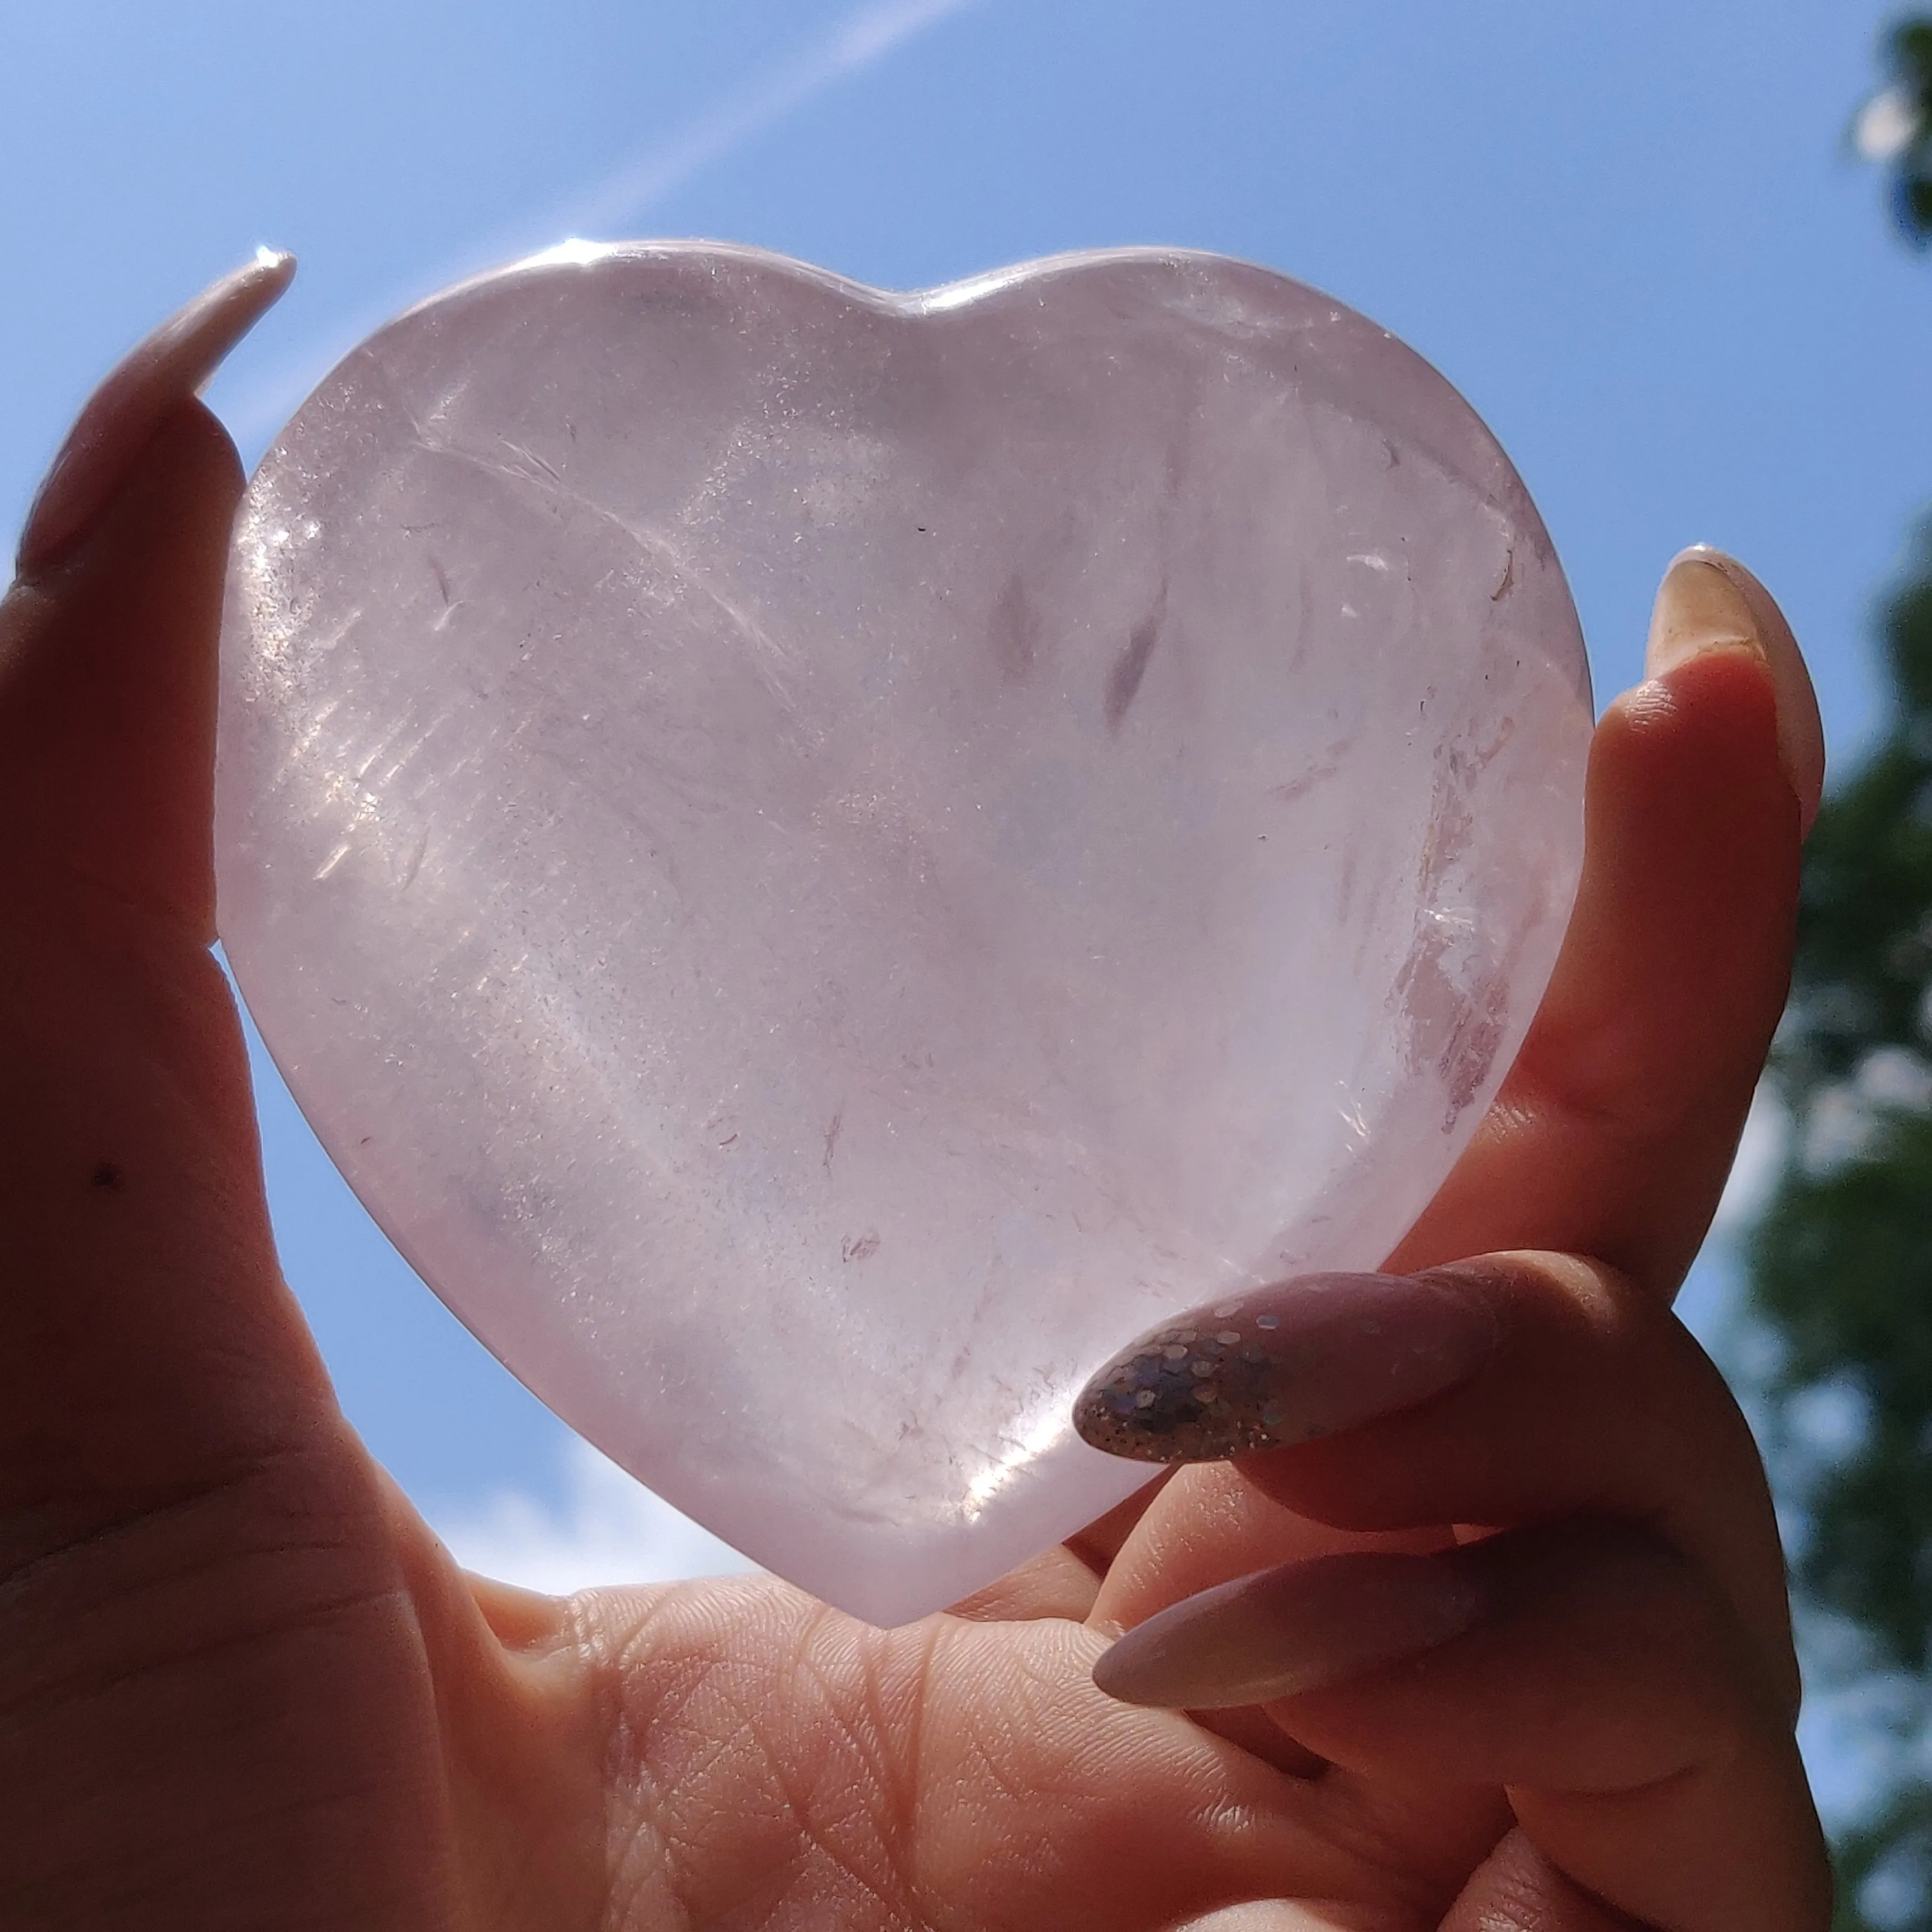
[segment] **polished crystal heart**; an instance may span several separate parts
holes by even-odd
[[[887,295],[740,248],[571,247],[459,287],[388,325],[327,378],[264,460],[239,523],[225,634],[218,815],[221,934],[249,1005],[302,1107],[360,1198],[455,1312],[544,1400],[646,1484],[759,1561],[849,1610],[893,1622],[938,1606],[1080,1526],[1146,1479],[1072,1436],[1072,1396],[1112,1351],[1166,1312],[1296,1270],[1376,1264],[1439,1184],[1513,1056],[1552,963],[1576,878],[1589,696],[1575,614],[1544,527],[1508,460],[1449,386],[1386,332],[1306,287],[1228,260],[1144,250],[1053,260],[918,296]]]

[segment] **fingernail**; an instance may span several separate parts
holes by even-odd
[[[49,568],[72,550],[116,494],[134,463],[168,411],[204,386],[232,348],[286,289],[295,271],[294,257],[263,249],[248,263],[215,283],[161,325],[117,365],[88,400],[58,454],[30,508],[16,556],[16,571],[22,577]]]
[[[1074,1405],[1075,1426],[1089,1444],[1111,1454],[1159,1463],[1213,1460],[1316,1438],[1408,1408],[1471,1378],[1492,1352],[1498,1337],[1495,1318],[1474,1291],[1445,1270],[1414,1276],[1334,1273],[1302,1276],[1205,1306],[1149,1333],[1090,1379]]]
[[[1682,551],[1669,566],[1658,592],[1646,652],[1646,676],[1654,679],[1708,649],[1743,649],[1756,656],[1770,675],[1775,702],[1780,760],[1800,803],[1802,829],[1808,832],[1818,809],[1825,772],[1825,746],[1815,691],[1796,640],[1774,601],[1752,573],[1732,557],[1708,546],[1696,546]]]
[[[1339,1683],[1420,1654],[1471,1630],[1490,1612],[1491,1592],[1472,1567],[1454,1553],[1434,1557],[1366,1552],[1319,1558],[1243,1577],[1180,1602],[1129,1630],[1095,1662],[1092,1679],[1104,1693],[1128,1704],[1204,1711],[1263,1703]]]

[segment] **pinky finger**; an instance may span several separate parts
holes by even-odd
[[[1821,1838],[1783,1706],[1727,1600],[1677,1552],[1649,1534],[1616,1523],[1587,1522],[1506,1532],[1436,1556],[1348,1554],[1260,1573],[1179,1604],[1130,1631],[1095,1666],[1100,1688],[1130,1702],[1196,1709],[1262,1703],[1298,1742],[1346,1772],[1377,1778],[1504,1788],[1532,1850],[1571,1886],[1640,1923],[1685,1932],[1822,1932],[1830,1920],[1828,1877]],[[1546,1924],[1567,1924],[1552,1898]]]

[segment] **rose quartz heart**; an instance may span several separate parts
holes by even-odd
[[[891,1623],[940,1606],[1082,1524],[1145,1480],[1072,1436],[1071,1397],[1116,1347],[1168,1311],[1292,1271],[1378,1262],[1447,1173],[1514,1054],[1554,959],[1578,868],[1588,686],[1574,612],[1544,527],[1506,458],[1448,385],[1384,332],[1308,288],[1232,260],[1142,250],[1045,261],[919,296],[886,295],[748,249],[677,244],[569,248],[461,286],[388,325],[328,376],[265,458],[239,523],[225,638],[218,830],[223,938],[251,1010],[307,1114],[363,1202],[466,1323],[556,1411],[647,1484],[754,1558],[843,1607]]]

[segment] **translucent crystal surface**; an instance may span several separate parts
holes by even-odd
[[[1295,1270],[1376,1263],[1444,1175],[1514,1054],[1554,958],[1578,868],[1588,684],[1574,610],[1540,522],[1507,459],[1448,384],[1384,332],[1298,284],[1220,258],[1138,251],[1048,261],[921,296],[884,295],[748,249],[656,244],[564,250],[458,288],[386,327],[323,382],[262,463],[238,526],[224,647],[218,826],[222,935],[252,1010],[309,1118],[362,1200],[455,1311],[544,1400],[651,1486],[776,1571],[880,1622],[938,1607],[1080,1525],[1146,1479],[1070,1435],[1071,1396],[1112,1352],[1167,1312]]]

